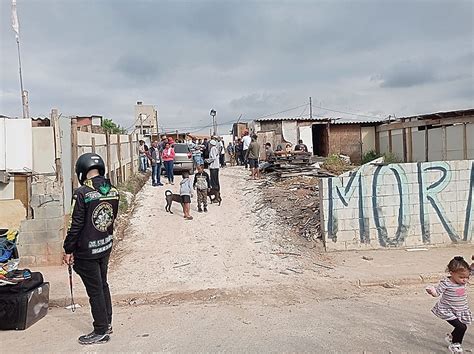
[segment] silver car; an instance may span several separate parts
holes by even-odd
[[[191,148],[185,143],[177,143],[174,145],[175,157],[173,171],[189,171],[189,175],[194,173],[194,163]]]

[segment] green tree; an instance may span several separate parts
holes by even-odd
[[[104,118],[101,125],[105,130],[111,134],[125,134],[127,133],[125,129],[111,119]]]

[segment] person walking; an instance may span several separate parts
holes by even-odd
[[[244,160],[243,163],[246,169],[248,166],[247,156],[248,154],[248,150],[252,139],[251,138],[248,131],[245,131],[242,140],[242,152]]]
[[[471,268],[463,257],[457,256],[450,261],[447,266],[447,270],[450,274],[447,278],[443,279],[437,286],[428,286],[426,289],[427,293],[435,297],[441,296],[439,300],[432,309],[432,313],[441,319],[448,322],[454,329],[445,339],[449,345],[448,348],[451,353],[463,353],[462,344],[464,335],[467,329],[467,325],[471,324],[472,320],[472,316],[467,299],[466,285],[469,280]]]
[[[78,338],[79,344],[89,344],[104,343],[109,341],[112,330],[112,302],[107,277],[109,257],[112,249],[114,222],[117,216],[119,200],[119,192],[111,183],[109,179],[105,178],[105,165],[103,159],[95,153],[86,153],[79,157],[75,166],[75,171],[81,186],[74,191],[72,199],[72,214],[63,247],[64,249],[63,262],[74,269],[83,281],[89,300],[93,321],[93,331]]]
[[[211,148],[210,149],[208,163],[209,163],[210,179],[211,188],[215,189],[220,192],[219,173],[219,169],[220,165],[219,158],[219,154],[217,146],[217,142],[215,140],[211,140],[209,144]]]
[[[260,146],[257,141],[257,136],[253,135],[251,139],[252,140],[247,151],[246,161],[247,159],[251,170],[251,178],[255,180],[259,178],[260,177],[259,168],[259,164]]]
[[[220,137],[218,142],[219,158],[220,163],[220,167],[223,168],[226,166],[225,157],[225,153],[226,149],[225,147],[225,143],[222,137]]]
[[[227,147],[227,153],[229,154],[230,164],[232,167],[235,166],[236,161],[235,156],[235,146],[231,143],[233,142],[229,142],[228,146]]]
[[[235,153],[236,163],[238,166],[243,164],[242,147],[242,142],[240,138],[239,137],[235,143]]]
[[[159,146],[158,141],[153,141],[151,148],[149,150],[150,157],[151,161],[152,173],[152,186],[164,186],[161,182],[161,167],[162,163],[161,158],[161,153],[159,149]]]
[[[139,168],[140,172],[145,173],[146,171],[146,162],[147,158],[145,146],[145,142],[143,140],[139,140],[139,148],[138,146],[139,154]]]
[[[174,173],[173,169],[174,165],[175,153],[174,148],[169,144],[171,143],[167,142],[164,149],[162,154],[162,158],[166,171],[168,182],[169,184],[173,185],[174,183]]]
[[[210,179],[208,174],[204,170],[202,165],[198,165],[197,172],[194,177],[193,188],[197,190],[197,196],[198,212],[203,212],[201,211],[207,212],[207,194],[210,187]],[[200,208],[202,203],[203,208],[204,209]]]

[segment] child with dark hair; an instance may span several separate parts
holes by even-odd
[[[447,271],[451,275],[444,279],[436,286],[430,286],[426,288],[427,293],[435,297],[441,296],[439,300],[433,308],[432,311],[436,316],[446,321],[455,328],[452,333],[447,335],[446,340],[449,344],[448,349],[453,353],[463,353],[462,344],[463,338],[468,324],[472,323],[472,315],[467,300],[466,287],[470,274],[470,266],[462,257],[458,256],[453,258],[449,263],[447,267]]]
[[[191,220],[194,218],[190,215],[190,211],[191,199],[193,194],[192,192],[193,188],[189,177],[189,173],[185,170],[182,174],[183,179],[180,183],[180,195],[182,198],[182,203],[184,218],[187,220]]]

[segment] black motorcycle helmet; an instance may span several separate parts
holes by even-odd
[[[92,153],[85,153],[79,157],[76,163],[75,167],[75,171],[80,184],[82,185],[86,179],[87,174],[90,170],[94,169],[98,169],[100,175],[103,176],[105,175],[105,164],[102,158],[98,154]]]

